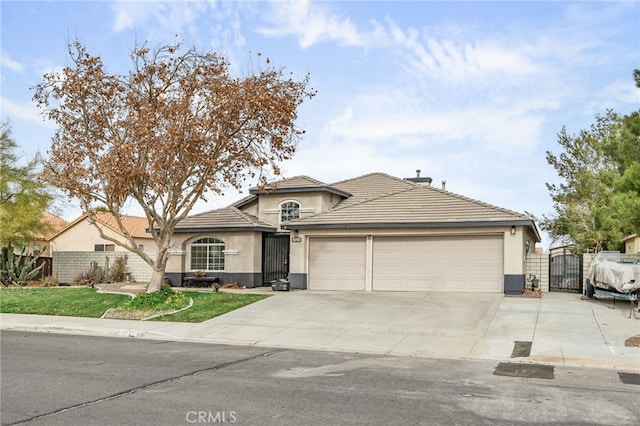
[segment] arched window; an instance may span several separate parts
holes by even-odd
[[[294,201],[285,201],[280,206],[280,223],[282,224],[288,221],[293,220],[299,218],[300,214],[300,204]]]
[[[201,238],[193,242],[189,245],[190,263],[190,270],[217,271],[223,271],[225,260],[224,254],[225,246],[224,242],[215,238],[207,237],[205,238]]]

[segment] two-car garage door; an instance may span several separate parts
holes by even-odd
[[[480,236],[450,236],[408,237],[374,236],[372,240],[372,255],[368,266],[365,237],[335,238],[311,238],[309,257],[309,288],[313,290],[366,290],[367,267],[371,272],[371,288],[375,291],[446,291],[473,292],[503,292],[503,243],[501,235],[482,235]]]

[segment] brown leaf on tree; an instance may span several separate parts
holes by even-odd
[[[316,92],[308,89],[309,75],[299,82],[283,75],[283,70],[269,66],[255,74],[240,78],[231,76],[227,60],[216,53],[200,52],[193,48],[185,50],[179,45],[166,45],[152,50],[144,43],[131,51],[132,70],[126,75],[108,74],[100,57],[90,55],[83,44],[76,40],[67,46],[72,65],[60,72],[45,74],[44,81],[36,86],[34,98],[44,115],[59,126],[53,138],[43,177],[71,197],[78,199],[86,213],[99,203],[113,213],[118,223],[124,205],[132,200],[143,209],[157,247],[155,259],[139,249],[131,236],[124,246],[144,259],[154,270],[148,291],[159,291],[169,251],[169,245],[175,227],[208,192],[219,194],[229,187],[239,188],[247,177],[258,176],[265,183],[267,170],[278,175],[279,169],[277,163],[291,158],[304,131],[296,127],[297,109],[303,101],[314,96]]]

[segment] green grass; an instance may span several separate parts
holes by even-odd
[[[0,313],[7,313],[49,315],[60,316],[89,317],[100,318],[107,309],[122,305],[130,300],[130,296],[115,294],[98,294],[96,289],[88,288],[0,288]]]
[[[188,309],[172,315],[166,315],[152,319],[155,321],[196,322],[201,322],[240,308],[270,296],[267,295],[230,293],[218,292],[206,293],[202,292],[183,292],[186,296],[192,298],[194,303],[192,307]]]
[[[96,289],[86,288],[0,288],[0,313],[32,314],[62,316],[89,317],[100,318],[108,308],[115,308],[121,310],[144,310],[152,307],[168,309],[174,309],[187,305],[189,297],[193,299],[194,303],[192,307],[176,314],[163,316],[153,319],[158,321],[199,322],[218,316],[263,299],[269,295],[214,292],[179,292],[175,295],[169,295],[166,300],[158,305],[158,301],[154,299],[161,295],[150,296],[144,296],[137,301],[126,295],[114,294],[99,294]]]

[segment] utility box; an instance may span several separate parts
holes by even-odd
[[[277,280],[271,281],[271,286],[273,291],[290,291],[290,284],[289,280],[285,279],[281,279]]]
[[[524,293],[525,287],[525,279],[524,275],[505,275],[504,286],[504,293],[510,295],[520,295]]]

